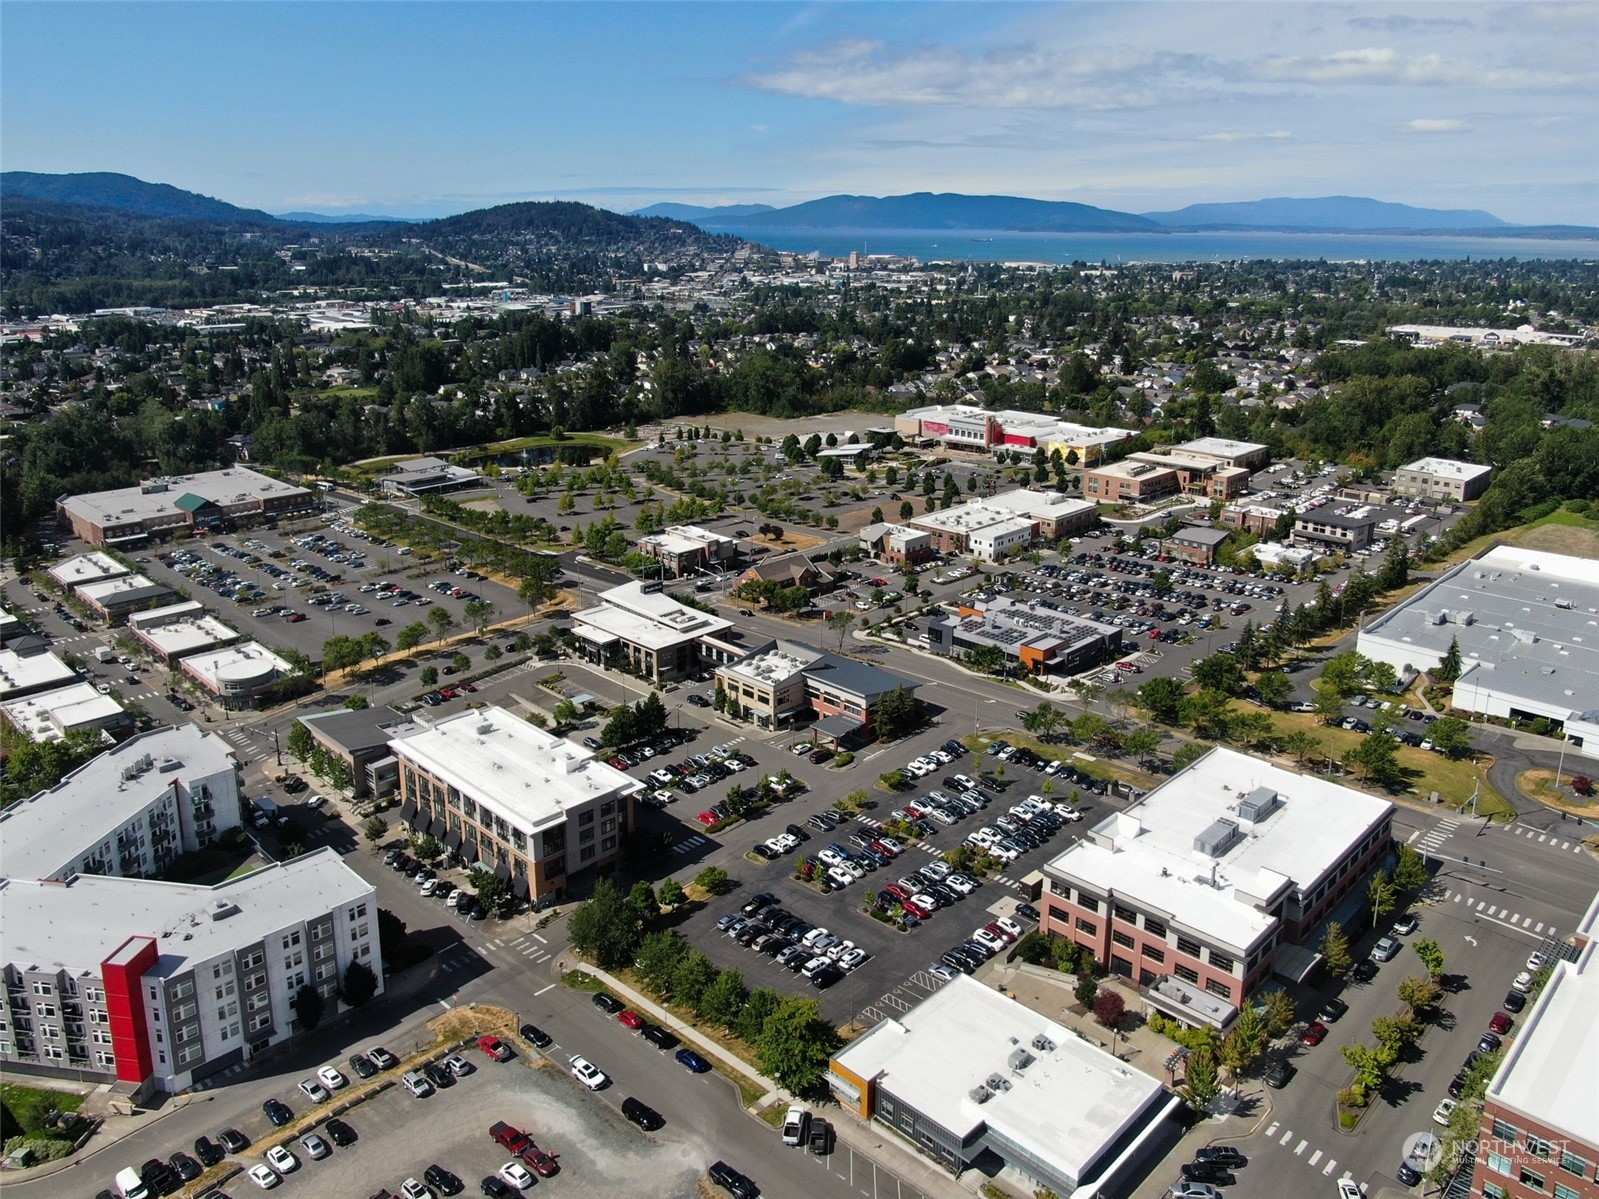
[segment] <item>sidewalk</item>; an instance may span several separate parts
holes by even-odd
[[[827,1115],[835,1130],[837,1141],[859,1154],[873,1160],[904,1183],[935,1199],[968,1199],[985,1179],[979,1171],[969,1171],[960,1180],[898,1141],[886,1129],[863,1121],[841,1108],[827,1108]],[[747,1110],[753,1117],[760,1109],[775,1102],[790,1103],[795,1098],[730,1051],[612,975],[590,964],[561,959],[556,962],[558,972],[579,968],[598,979],[632,1006],[735,1074],[762,1088],[764,1092]]]

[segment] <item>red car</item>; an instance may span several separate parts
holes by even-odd
[[[625,1009],[617,1015],[617,1020],[630,1029],[636,1031],[642,1028],[646,1021],[637,1013],[630,1009]]]
[[[493,1140],[514,1155],[520,1155],[533,1146],[533,1142],[525,1133],[503,1121],[499,1121],[490,1126],[489,1134]]]
[[[902,903],[912,898],[912,894],[905,888],[897,884],[888,884],[882,888],[882,893]]]
[[[1305,1029],[1301,1036],[1302,1042],[1309,1046],[1318,1045],[1327,1035],[1328,1030],[1325,1024],[1318,1020],[1310,1023]]]
[[[1495,1013],[1489,1023],[1489,1031],[1498,1035],[1503,1035],[1509,1032],[1513,1024],[1513,1018],[1505,1012],[1501,1011]]]
[[[306,621],[307,618],[304,614],[296,613],[288,616],[288,623],[298,623]]]
[[[498,1038],[492,1035],[485,1035],[480,1037],[477,1043],[480,1050],[497,1062],[505,1062],[511,1060],[513,1054],[511,1049]]]
[[[627,764],[619,755],[608,759],[607,764],[617,769],[622,770],[627,769]]]
[[[477,689],[472,683],[462,683],[460,686],[460,692],[476,693]]]
[[[554,1155],[540,1148],[535,1144],[531,1144],[528,1148],[522,1151],[521,1156],[530,1168],[537,1174],[543,1177],[550,1177],[559,1172],[559,1166]]]
[[[718,822],[718,819],[712,812],[706,811],[697,814],[697,820],[708,827]]]
[[[921,919],[927,919],[931,914],[931,910],[911,900],[906,900],[901,902],[905,912]]]
[[[439,690],[439,694],[443,699],[448,700],[456,698],[459,693],[455,688],[446,687]]]

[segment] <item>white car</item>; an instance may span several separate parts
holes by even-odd
[[[857,947],[850,949],[839,956],[837,963],[841,968],[847,971],[852,971],[867,961],[870,956],[866,951]]]
[[[1004,949],[1007,943],[1003,938],[991,932],[984,926],[978,929],[972,934],[972,938],[996,953]]]
[[[323,1085],[330,1090],[336,1090],[348,1086],[348,1080],[337,1068],[330,1066],[324,1066],[317,1071],[317,1076]]]
[[[266,1152],[265,1157],[268,1164],[279,1174],[287,1174],[297,1169],[299,1165],[298,1160],[292,1152],[282,1145],[270,1147]]]
[[[1020,939],[1024,932],[1023,927],[1013,919],[1006,917],[1001,917],[995,921],[1002,930],[1009,935],[1012,940]]]
[[[305,1134],[299,1139],[308,1156],[314,1160],[320,1160],[330,1156],[331,1148],[326,1140],[315,1132]]]
[[[1359,1184],[1351,1178],[1338,1179],[1338,1199],[1365,1199]]]
[[[269,1167],[263,1164],[257,1164],[249,1168],[248,1173],[249,1178],[261,1189],[270,1189],[276,1187],[281,1180],[278,1174]]]
[[[433,1194],[430,1188],[424,1183],[414,1178],[407,1178],[401,1185],[401,1193],[404,1199],[433,1199]]]
[[[328,1090],[318,1082],[311,1079],[300,1081],[297,1088],[312,1102],[318,1104],[328,1101],[330,1094]]]
[[[1543,953],[1533,952],[1526,961],[1525,966],[1527,971],[1535,974],[1547,964],[1548,958]]]
[[[534,1176],[520,1162],[513,1160],[504,1164],[498,1171],[499,1177],[508,1184],[520,1190],[524,1190],[534,1185],[535,1181]]]
[[[829,866],[825,877],[830,884],[839,887],[847,887],[856,880],[854,875],[848,870],[842,866]]]
[[[1438,1105],[1432,1114],[1432,1119],[1435,1124],[1446,1127],[1450,1124],[1452,1116],[1458,1105],[1458,1101],[1452,1098],[1445,1098]]]
[[[1054,807],[1055,814],[1066,821],[1073,822],[1078,822],[1084,819],[1083,813],[1068,804],[1058,802]]]
[[[814,945],[818,940],[829,935],[829,930],[824,927],[818,927],[806,933],[801,940],[801,944],[808,948]]]
[[[941,881],[951,874],[953,869],[949,864],[940,860],[935,860],[922,869],[922,873],[936,881]]]
[[[961,895],[970,895],[975,889],[975,881],[962,874],[951,874],[941,882]]]
[[[464,1077],[475,1072],[476,1068],[473,1064],[460,1054],[453,1054],[444,1059],[442,1065],[456,1077]]]
[[[1533,973],[1524,970],[1514,978],[1511,984],[1511,989],[1522,994],[1526,994],[1531,990],[1534,980]]]
[[[601,1070],[586,1059],[580,1056],[570,1057],[571,1072],[574,1078],[591,1091],[595,1091],[603,1087],[608,1081],[607,1077]]]

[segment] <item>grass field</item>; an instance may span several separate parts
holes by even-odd
[[[1560,509],[1546,517],[1526,525],[1475,539],[1450,556],[1446,561],[1452,564],[1480,555],[1495,541],[1522,547],[1595,559],[1599,559],[1599,523],[1580,514]]]

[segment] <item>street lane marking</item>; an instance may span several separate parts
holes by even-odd
[[[1289,1130],[1283,1134],[1280,1143],[1282,1146],[1286,1147],[1293,1138],[1294,1134],[1293,1130]]]
[[[533,993],[535,997],[540,996],[555,986],[556,984],[552,983],[547,985],[543,988]]]
[[[548,944],[547,940],[542,936],[535,932],[532,935],[534,938],[544,944]]]
[[[1280,1123],[1274,1121],[1267,1129],[1265,1135],[1268,1137],[1276,1136],[1275,1135],[1280,1126]]]
[[[1312,1154],[1308,1160],[1308,1164],[1311,1166],[1315,1166],[1323,1156],[1323,1151],[1318,1149]]]
[[[1301,1156],[1308,1145],[1308,1140],[1304,1139],[1301,1139],[1293,1151],[1296,1156]]]

